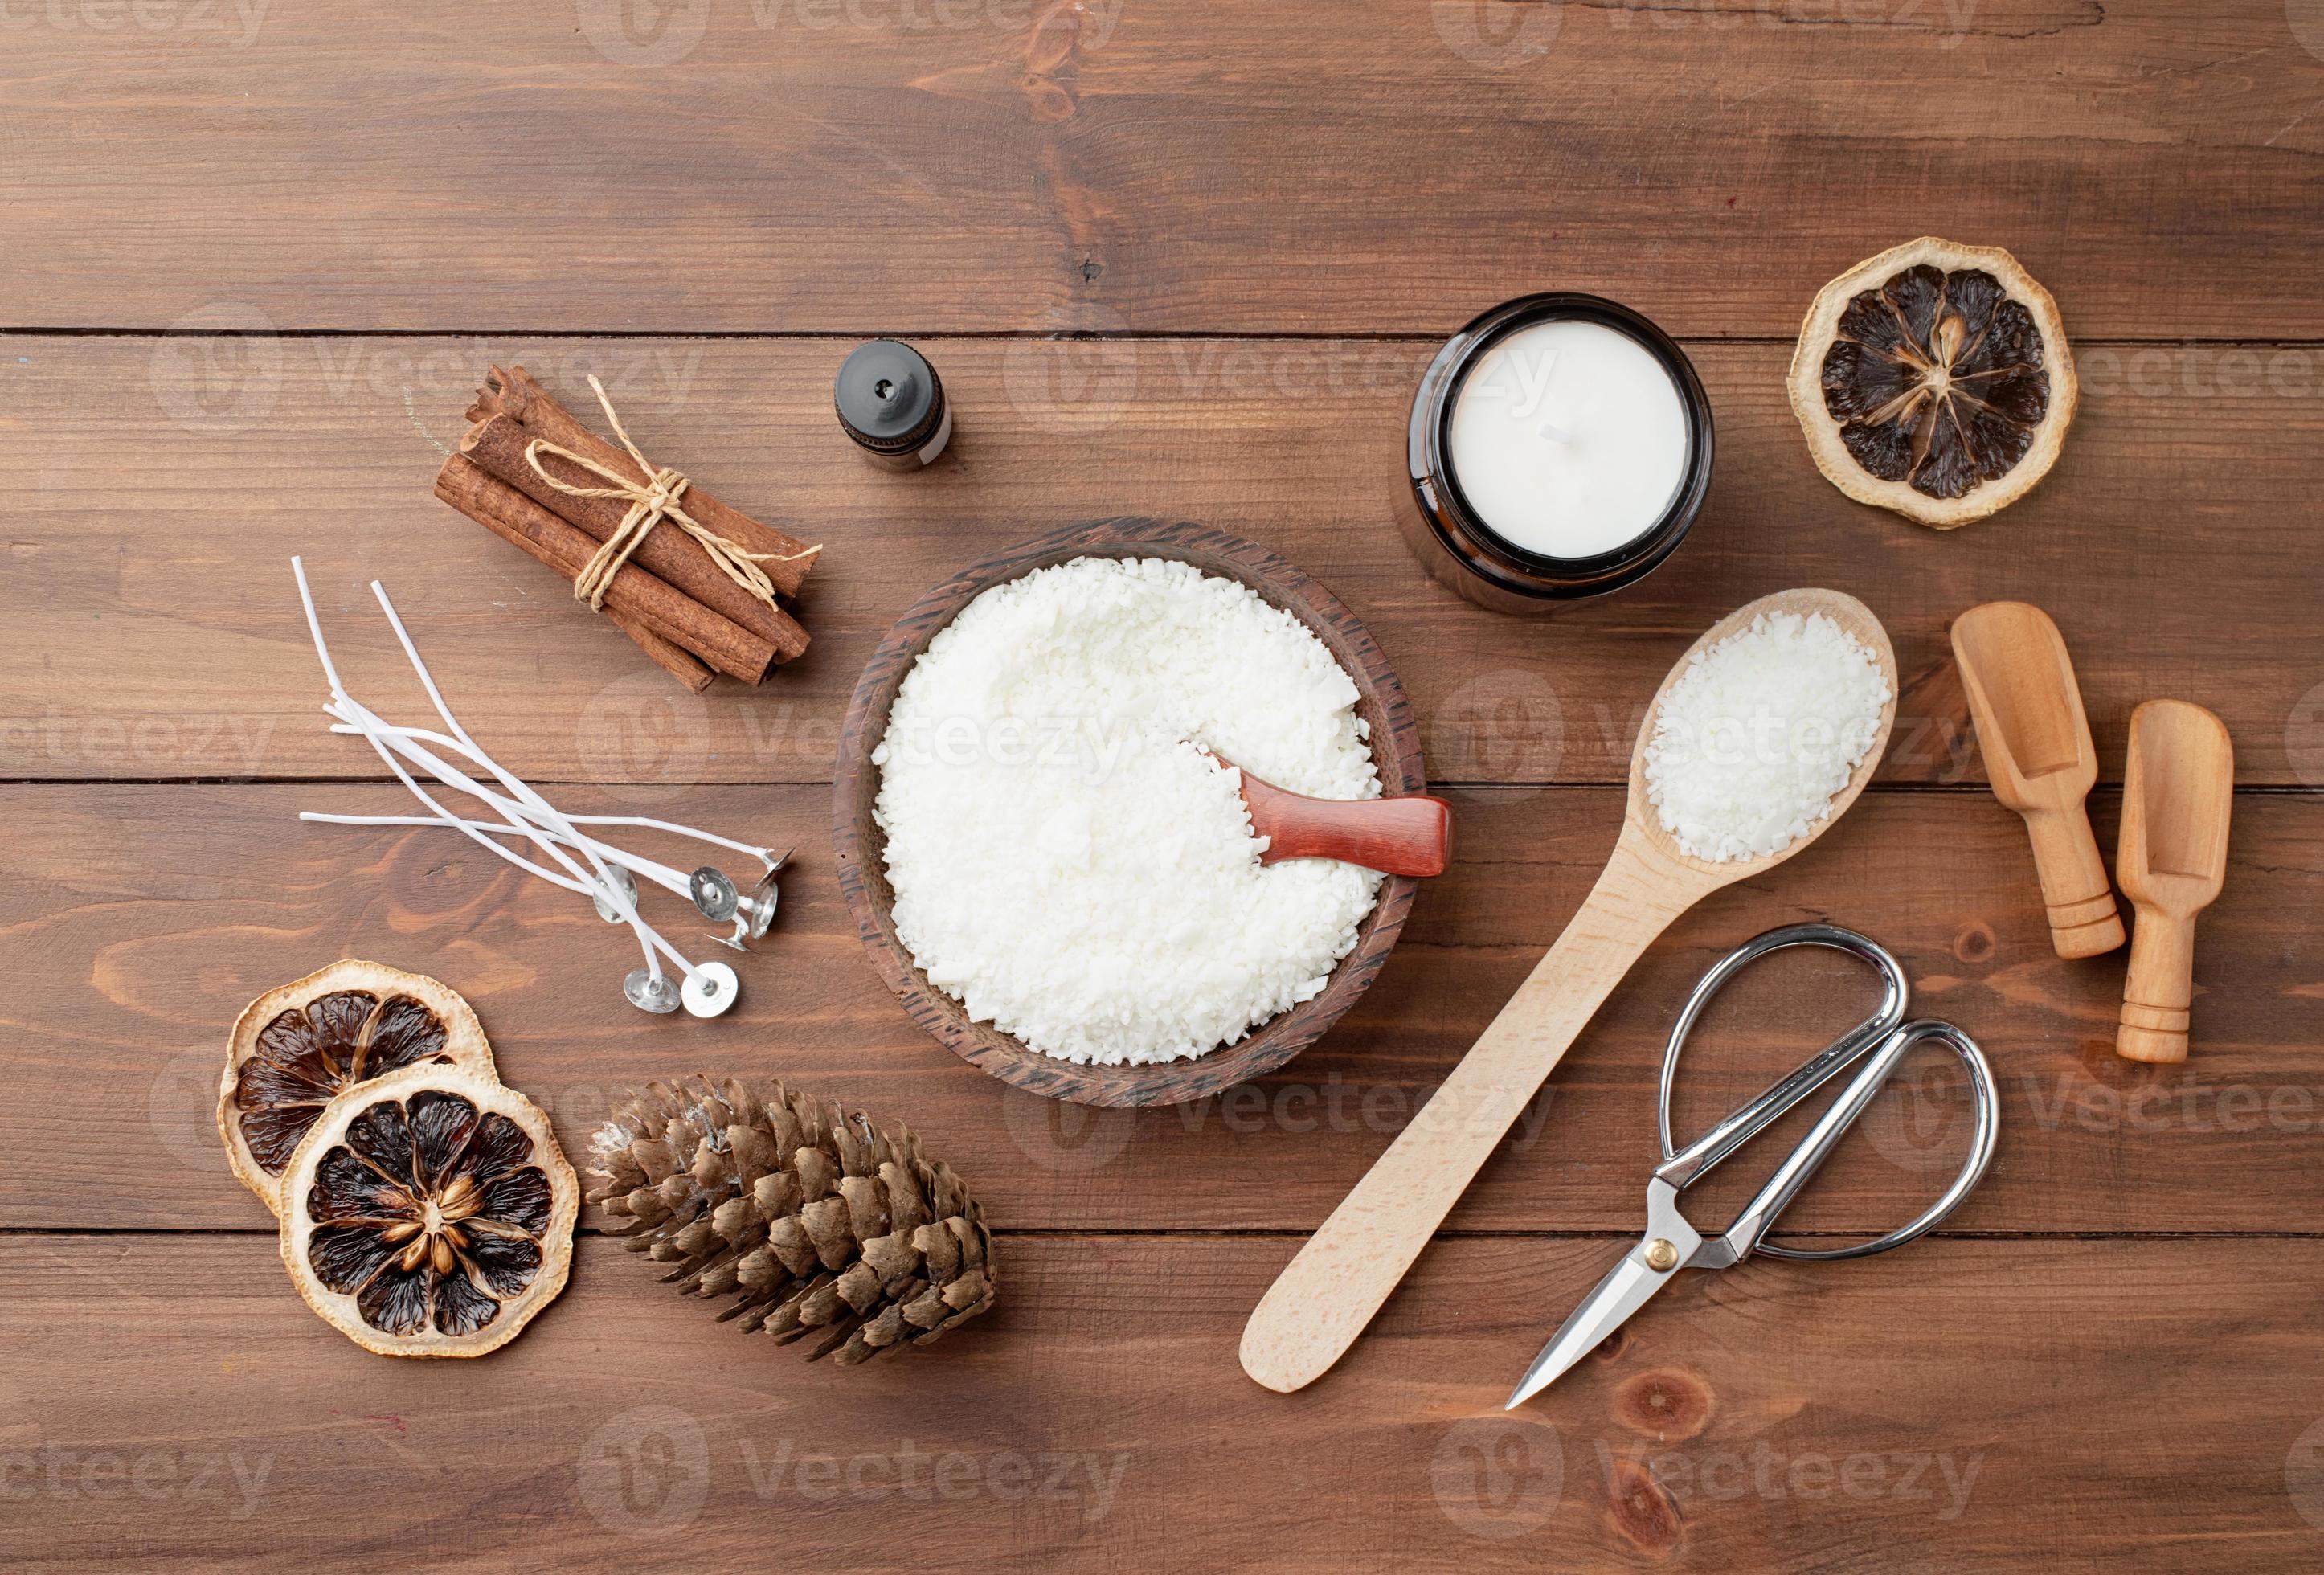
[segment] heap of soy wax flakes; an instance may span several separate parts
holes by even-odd
[[[1877,741],[1890,686],[1875,652],[1827,615],[1772,612],[1695,655],[1661,700],[1646,752],[1645,778],[1663,827],[1691,857],[1715,863],[1770,855],[1789,847],[1828,816],[1832,800]]]
[[[872,760],[881,772],[876,808],[897,935],[934,986],[1039,1053],[1079,1064],[1147,1064],[1203,1055],[1322,992],[1377,899],[1381,876],[1339,861],[1298,858],[1264,865],[1234,766],[1296,794],[1340,799],[1377,798],[1381,789],[1354,683],[1312,629],[1243,585],[1176,560],[1081,557],[983,591],[932,640],[902,683]]]

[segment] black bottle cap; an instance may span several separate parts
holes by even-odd
[[[945,394],[935,368],[909,345],[884,338],[865,343],[850,354],[839,370],[835,382],[835,404],[841,425],[857,444],[880,455],[907,454],[921,447],[937,432],[945,412]]]

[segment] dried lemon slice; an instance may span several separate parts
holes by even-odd
[[[300,1144],[283,1176],[280,1240],[285,1264],[305,1299],[318,1314],[366,1349],[395,1357],[475,1357],[503,1346],[562,1290],[567,1277],[580,1192],[544,1114],[521,1093],[456,1066],[429,1062],[355,1085],[334,1099]]]
[[[1789,372],[1790,398],[1820,470],[1849,496],[1942,530],[1985,518],[2022,496],[2051,468],[2075,411],[2079,387],[2056,303],[2007,251],[1923,237],[1870,258],[1824,286],[1808,312]]]
[[[245,1009],[233,1029],[216,1118],[235,1175],[278,1211],[279,1181],[295,1149],[334,1096],[349,1086],[421,1062],[442,1061],[494,1078],[491,1050],[474,1012],[458,994],[434,980],[368,962],[348,959],[263,995]]]

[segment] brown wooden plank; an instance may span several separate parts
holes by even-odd
[[[997,1225],[1013,1229],[1312,1230],[1387,1145],[1549,944],[1604,860],[1619,813],[1610,789],[1460,791],[1455,870],[1425,887],[1382,977],[1333,1033],[1269,1079],[1179,1110],[1093,1111],[1021,1094],[968,1067],[913,1027],[862,955],[828,861],[828,792],[798,787],[575,797],[799,843],[770,944],[740,964],[743,999],[717,1023],[641,1018],[617,995],[635,949],[577,903],[443,834],[301,825],[299,807],[397,813],[400,789],[320,784],[272,787],[15,788],[0,792],[0,976],[15,981],[5,1013],[10,1073],[0,1089],[0,1226],[247,1229],[264,1216],[226,1174],[210,1119],[226,1031],[248,999],[346,953],[434,973],[472,996],[506,1077],[550,1110],[567,1142],[583,1143],[621,1086],[696,1071],[780,1076],[913,1127],[977,1185]],[[2201,920],[2194,1057],[2181,1068],[2136,1067],[2110,1054],[2122,957],[2064,963],[2052,954],[2022,830],[1985,795],[1874,792],[1817,846],[1769,879],[1720,893],[1676,926],[1618,992],[1449,1223],[1453,1230],[1635,1230],[1654,1144],[1654,1096],[1663,1040],[1680,999],[1717,955],[1767,926],[1819,917],[1857,926],[1895,949],[1916,980],[1916,1009],[1960,1022],[1990,1051],[2006,1098],[1999,1162],[1957,1221],[1971,1230],[2303,1230],[2324,1213],[2324,1174],[2306,1157],[2324,1125],[2324,955],[2306,918],[2324,907],[2324,804],[2300,796],[2241,795],[2225,896]],[[1761,965],[1715,1008],[1681,1075],[1681,1128],[1702,1128],[1851,1023],[1872,992],[1849,963],[1798,955]],[[1938,1051],[1904,1073],[1791,1216],[1803,1229],[1885,1230],[1932,1197],[1966,1150],[1967,1110]],[[1732,1208],[1770,1157],[1735,1164],[1702,1193],[1704,1219]],[[653,910],[696,955],[711,950],[669,898]],[[2099,796],[2098,834],[2111,848],[2116,802]]]
[[[1311,1570],[1932,1568],[2292,1569],[2311,1563],[2324,1518],[2324,1354],[2309,1333],[2324,1243],[1935,1241],[1849,1266],[1758,1263],[1674,1285],[1600,1355],[1518,1414],[1499,1409],[1517,1370],[1619,1243],[1532,1238],[1449,1243],[1333,1375],[1295,1397],[1263,1392],[1234,1367],[1236,1331],[1290,1246],[1271,1239],[1003,1239],[1000,1305],[938,1346],[852,1370],[812,1366],[670,1295],[609,1240],[584,1240],[570,1288],[516,1343],[482,1362],[396,1362],[364,1354],[311,1316],[290,1290],[268,1237],[0,1238],[0,1312],[14,1358],[0,1399],[0,1554],[13,1570],[239,1566],[256,1545],[300,1568],[662,1570],[761,1567],[927,1570],[1256,1567]]]
[[[1550,284],[1616,294],[1683,333],[1789,336],[1818,284],[1862,256],[1932,227],[2019,249],[2084,336],[2258,337],[2324,333],[2313,277],[2324,41],[2304,10],[2271,0],[2126,6],[2070,0],[1998,6],[1907,0],[1705,0],[1702,5],[1397,3],[1143,5],[1126,0],[790,0],[448,14],[60,0],[15,9],[0,86],[12,135],[0,194],[12,262],[7,322],[32,326],[886,331],[1126,326],[1143,330],[1445,330],[1499,297]]]
[[[1696,355],[1720,415],[1719,480],[1695,537],[1666,568],[1624,594],[1538,622],[1482,612],[1423,578],[1388,520],[1410,390],[1428,346],[1362,341],[931,342],[961,416],[953,453],[925,474],[898,475],[862,464],[834,426],[827,390],[843,343],[480,339],[0,339],[16,443],[33,463],[1,496],[0,775],[20,778],[378,775],[362,746],[323,732],[320,684],[284,561],[305,552],[349,677],[378,705],[407,691],[401,659],[363,585],[383,576],[472,730],[521,773],[567,779],[828,780],[844,697],[887,627],[928,586],[989,551],[1050,529],[1128,511],[1197,520],[1257,539],[1321,579],[1366,622],[1406,684],[1439,780],[1621,780],[1641,705],[1692,637],[1742,600],[1793,585],[1821,584],[1861,596],[1887,621],[1908,684],[1886,780],[1974,781],[1980,774],[1944,631],[1974,601],[2019,596],[2051,607],[2074,649],[2107,778],[2118,778],[2129,709],[2156,694],[2209,704],[2234,732],[2241,781],[2324,785],[2324,640],[2314,536],[2298,523],[2324,483],[2324,351],[2107,348],[2097,353],[2083,415],[2053,474],[1996,520],[1941,535],[1847,502],[1815,473],[1784,397],[1780,346],[1698,345]],[[570,600],[550,574],[435,501],[429,484],[483,366],[522,359],[570,394],[600,373],[646,450],[828,548],[803,612],[816,644],[763,687],[689,696]]]

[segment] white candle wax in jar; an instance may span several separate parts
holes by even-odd
[[[1449,421],[1447,461],[1473,511],[1492,532],[1514,547],[1547,557],[1574,559],[1612,551],[1645,533],[1664,515],[1679,492],[1687,466],[1689,429],[1679,391],[1670,373],[1645,345],[1615,328],[1583,319],[1555,319],[1519,328],[1493,345],[1467,374]]]

